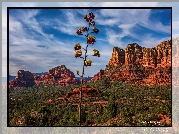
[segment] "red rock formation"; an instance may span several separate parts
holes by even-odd
[[[68,86],[72,84],[78,84],[79,82],[76,78],[73,72],[72,72],[63,65],[51,69],[45,74],[41,76],[36,76],[29,72],[30,71],[19,70],[17,74],[15,79],[14,80],[10,82],[9,87],[27,87],[37,85],[43,84],[46,85],[65,86]]]
[[[125,50],[125,65],[134,64],[139,64],[145,66],[151,66],[156,67],[161,64],[165,66],[167,65],[171,66],[171,41],[166,41],[162,42],[158,45],[157,46],[152,48],[148,48],[142,47],[135,43],[131,44],[128,45]]]
[[[112,54],[112,58],[110,60],[108,64],[114,66],[118,66],[124,64],[125,60],[125,51],[122,49],[115,47],[114,46]]]
[[[160,44],[155,47],[151,48],[147,48],[139,46],[137,43],[130,44],[129,43],[125,49],[126,50],[119,49],[121,48],[114,47],[112,54],[112,58],[110,60],[108,65],[107,65],[105,70],[103,74],[109,78],[109,81],[119,80],[125,82],[125,83],[133,81],[140,85],[139,83],[143,83],[142,85],[146,84],[147,83],[149,84],[147,85],[164,84],[171,84],[171,41],[166,41],[160,43]],[[91,79],[95,81],[100,79],[101,77],[100,72],[99,72]]]
[[[101,93],[101,91],[97,89],[89,87],[90,86],[83,86],[82,89],[82,95],[87,97],[89,94],[97,93],[97,94]],[[72,96],[78,97],[79,99],[79,95],[81,88],[74,88],[76,89],[72,89],[74,90],[66,94],[65,98],[70,98]]]
[[[104,106],[108,104],[108,101],[97,101],[99,102],[94,102],[91,104],[96,105],[100,105]]]
[[[47,73],[47,74],[41,76],[37,76],[35,77],[35,81],[36,85],[43,84],[48,84],[62,86],[68,86],[72,84],[78,84],[79,82],[75,76],[73,72],[72,72],[68,69],[67,69],[65,65],[61,65],[63,66],[58,66],[49,70]]]
[[[140,81],[138,81],[134,84],[132,85],[144,85],[153,86],[157,84],[161,85],[170,84],[171,82],[171,67],[168,66],[164,67],[161,66],[161,67],[154,68],[151,70],[155,72],[153,73],[149,73],[149,75],[146,75],[148,76]]]
[[[17,73],[16,78],[10,82],[9,83],[9,87],[17,87],[15,88],[20,87],[25,87],[34,86],[35,84],[34,80],[34,76],[31,72],[22,70],[19,70]]]
[[[125,50],[125,65],[134,64],[135,63],[139,63],[141,58],[142,58],[143,54],[142,53],[142,46],[141,48],[138,44],[134,43],[132,44],[128,44],[128,45]]]
[[[121,66],[116,68],[112,68],[112,69],[108,67],[105,69],[105,73],[108,79],[108,81],[112,82],[116,80],[119,80],[126,83],[129,82],[133,81],[140,80],[144,77],[145,77],[145,75],[143,69],[142,67],[141,69],[141,67],[137,65],[133,66],[129,65],[131,66]]]

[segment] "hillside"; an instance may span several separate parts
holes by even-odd
[[[110,61],[104,70],[102,69],[90,80],[81,85],[73,73],[63,65],[51,69],[45,74],[41,76],[37,76],[27,71],[19,70],[16,77],[10,84],[9,97],[9,125],[12,126],[79,126],[79,92],[82,88],[82,103],[81,116],[82,126],[152,126],[171,126],[171,96],[171,47],[171,41],[165,41],[153,48],[141,48],[137,43],[128,44],[125,50],[115,47],[114,47]],[[18,90],[10,90],[15,87],[22,87]]]

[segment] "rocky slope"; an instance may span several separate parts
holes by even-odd
[[[44,74],[41,76],[37,76],[28,71],[20,70],[18,71],[15,79],[9,82],[9,87],[28,87],[36,85],[47,85],[64,86],[68,86],[72,84],[78,84],[79,82],[76,78],[73,72],[72,72],[68,69],[67,69],[65,65],[61,65],[63,66],[58,66],[49,70],[46,74]]]
[[[125,50],[115,47],[113,49],[112,56],[109,62],[104,71],[101,75],[101,71],[91,79],[95,81],[99,79],[103,76],[107,76],[109,80],[110,81],[119,80],[125,82],[125,83],[130,82],[134,82],[133,86],[134,85],[147,85],[166,84],[170,84],[171,82],[171,41],[169,40],[167,41],[162,42],[155,47],[151,48],[147,48],[139,46],[137,43],[130,44],[129,43],[125,49]]]

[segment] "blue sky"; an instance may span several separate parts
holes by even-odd
[[[91,67],[84,68],[86,76],[92,76],[97,73],[100,69],[104,69],[111,57],[113,47],[119,47],[125,49],[126,45],[133,42],[136,42],[140,45],[146,47],[152,47],[165,40],[170,39],[171,35],[171,31],[170,10],[165,10],[157,9],[153,10],[141,9],[99,9],[95,10],[81,9],[36,9],[38,10],[30,9],[11,9],[9,13],[10,14],[9,25],[9,48],[10,74],[15,75],[17,71],[21,69],[33,72],[43,72],[47,71],[53,67],[61,65],[66,65],[73,73],[77,69],[81,70],[83,61],[82,59],[74,57],[74,52],[73,48],[75,44],[79,42],[84,48],[86,45],[86,37],[77,35],[76,32],[80,27],[89,25],[84,19],[85,15],[92,11],[95,15],[96,26],[100,31],[96,36],[97,41],[94,45],[90,45],[88,51],[89,57],[93,62]],[[93,52],[93,49],[98,49],[101,54],[100,58],[91,56]]]
[[[9,52],[10,63],[9,67],[11,75],[15,75],[17,71],[21,69],[33,72],[45,72],[54,67],[65,64],[67,68],[68,68],[75,73],[76,69],[82,70],[82,59],[74,57],[74,52],[73,48],[75,44],[79,42],[84,48],[86,45],[86,40],[84,36],[80,36],[76,34],[77,29],[82,26],[86,26],[87,22],[82,18],[91,11],[95,14],[96,27],[101,31],[95,36],[97,41],[93,46],[89,46],[88,53],[88,59],[93,60],[92,66],[85,68],[85,76],[92,76],[97,73],[100,69],[104,69],[111,57],[113,47],[119,47],[124,49],[129,43],[137,42],[140,45],[144,47],[151,47],[155,46],[162,41],[170,39],[171,35],[170,30],[171,26],[170,17],[170,10],[148,10],[144,9],[128,10],[100,9],[102,10],[76,10],[72,9],[64,10],[34,10],[30,9],[16,10],[10,11],[9,43],[10,54]],[[4,45],[3,54],[3,76],[6,76],[5,67],[7,65],[5,53],[6,49],[5,45],[7,37],[3,34],[2,43]],[[43,6],[43,4],[35,3],[21,3],[20,6]],[[101,57],[92,57],[94,47],[101,52]],[[112,3],[96,3],[96,6],[102,6],[109,5]],[[136,3],[136,6],[147,6],[149,3]],[[177,19],[173,19],[173,27],[178,25]],[[152,6],[157,6],[160,4],[156,2],[149,4]],[[126,3],[121,3],[115,6],[126,6]],[[17,6],[20,4],[12,3],[8,6]],[[3,24],[3,29],[6,30],[5,21],[4,19]],[[60,6],[65,6],[70,5],[69,3],[64,3]],[[91,4],[84,3],[80,6],[86,6]],[[8,4],[3,3],[3,7],[7,7]],[[177,26],[174,35],[177,36]],[[132,6],[132,3],[128,3],[128,6]],[[164,6],[170,6],[168,2]],[[7,13],[4,12],[3,17],[5,17]],[[114,6],[114,3],[110,6]]]
[[[141,9],[90,9],[92,10],[84,9],[36,9],[38,10],[30,9],[11,9],[9,13],[10,14],[9,39],[9,48],[10,74],[15,75],[18,70],[21,69],[27,70],[33,72],[42,72],[47,71],[53,67],[61,65],[66,65],[73,73],[77,69],[81,70],[83,61],[79,58],[75,58],[73,48],[76,43],[80,43],[84,48],[86,45],[86,37],[77,35],[76,32],[81,26],[88,26],[88,23],[84,19],[85,15],[92,11],[95,15],[96,26],[100,31],[97,35],[95,34],[97,41],[94,45],[90,45],[88,50],[89,56],[88,56],[93,62],[91,67],[84,68],[86,76],[92,76],[97,73],[100,69],[104,69],[111,57],[113,47],[119,47],[124,49],[130,43],[137,42],[139,45],[147,47],[152,47],[164,40],[170,39],[171,35],[171,23],[170,19],[171,15],[170,10],[154,9],[155,10]],[[98,49],[101,54],[100,58],[91,56],[93,52],[93,49]]]

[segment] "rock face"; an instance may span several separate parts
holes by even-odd
[[[157,46],[152,48],[148,48],[142,47],[135,43],[131,44],[128,44],[128,45],[125,50],[125,65],[134,64],[140,64],[144,66],[149,66],[158,67],[156,66],[160,64],[167,65],[165,64],[170,65],[171,63],[171,41],[165,41],[163,42],[162,42],[158,45]]]
[[[67,69],[65,65],[61,65],[63,66],[58,66],[49,70],[47,73],[41,76],[37,76],[28,71],[20,70],[17,73],[16,78],[9,83],[9,87],[28,87],[36,85],[47,85],[62,86],[68,86],[72,84],[78,84],[79,82],[76,78],[73,72],[72,72],[68,69]]]
[[[137,43],[128,44],[125,50],[115,47],[113,49],[112,56],[110,60],[103,73],[103,75],[107,76],[109,79],[109,81],[119,80],[126,83],[129,82],[135,82],[134,86],[135,85],[141,85],[148,84],[146,85],[167,84],[171,84],[171,41],[170,40],[162,42],[155,47],[151,48],[147,48],[139,46]],[[99,72],[91,79],[93,80],[97,80],[101,78],[101,73]]]
[[[108,65],[117,66],[124,64],[125,60],[125,51],[122,49],[115,47],[113,48],[112,57],[109,62]]]
[[[68,86],[72,84],[78,84],[79,82],[75,76],[73,72],[72,72],[68,69],[67,69],[65,65],[60,65],[62,66],[58,66],[49,70],[47,73],[41,76],[35,76],[35,81],[36,85],[45,84],[55,85],[60,86]]]
[[[9,82],[9,87],[25,87],[34,86],[35,84],[34,80],[34,76],[31,72],[22,70],[19,70],[16,75],[16,78],[13,80]]]

